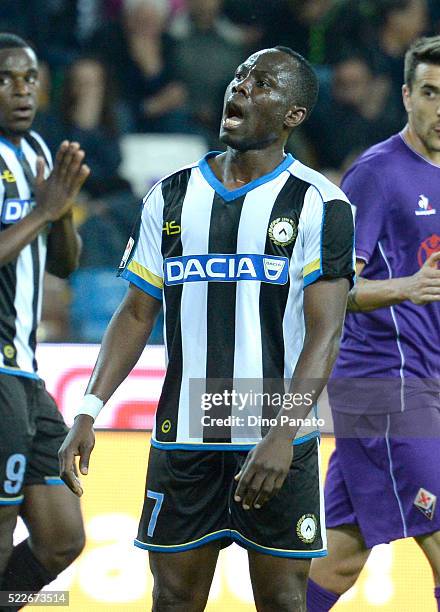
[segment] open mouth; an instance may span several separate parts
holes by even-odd
[[[244,120],[244,116],[243,109],[237,104],[233,102],[228,102],[226,106],[223,121],[223,127],[226,129],[234,129],[238,127],[242,124]]]

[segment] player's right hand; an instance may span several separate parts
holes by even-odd
[[[80,497],[84,493],[78,475],[78,470],[76,464],[76,457],[79,456],[79,469],[81,474],[86,475],[88,471],[90,456],[95,444],[95,437],[93,429],[93,418],[87,415],[80,415],[75,418],[74,424],[65,439],[58,453],[60,469],[60,477],[71,490],[75,494]]]
[[[405,279],[405,286],[406,298],[415,304],[422,305],[436,301],[440,301],[440,271],[439,267],[440,257],[440,251],[431,254],[417,273]]]
[[[83,162],[85,155],[78,142],[70,142],[66,140],[59,147],[55,160],[54,168],[48,178],[44,180],[44,159],[38,158],[37,162],[37,174],[35,184],[35,190],[37,209],[45,218],[49,222],[54,222],[60,219],[69,212],[84,182],[90,173],[90,169]]]

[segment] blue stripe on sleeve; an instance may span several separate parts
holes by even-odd
[[[304,277],[304,288],[314,282],[322,276],[322,270],[320,269],[311,273]]]
[[[121,277],[133,284],[146,293],[160,301],[162,301],[162,290],[149,283],[132,272],[126,268],[122,273]]]

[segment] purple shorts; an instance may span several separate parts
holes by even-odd
[[[393,415],[377,415],[375,425],[376,431],[383,430],[382,435],[366,438],[336,438],[336,449],[330,459],[325,486],[326,528],[336,528],[346,524],[358,525],[368,548],[402,538],[427,534],[440,530],[440,508],[436,505],[440,497],[440,437],[433,432],[432,437],[424,438],[409,436],[391,437]],[[335,431],[338,432],[338,421],[344,418],[344,414],[333,412]]]

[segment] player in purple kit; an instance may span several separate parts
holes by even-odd
[[[430,562],[434,577],[437,606],[440,611],[440,509],[436,507],[440,494],[440,408],[438,387],[440,376],[440,155],[440,36],[419,39],[406,53],[403,98],[409,121],[402,132],[367,150],[353,165],[344,177],[342,188],[356,208],[356,245],[358,284],[350,292],[344,334],[329,393],[335,423],[336,449],[330,460],[325,492],[327,515],[329,557],[313,561],[308,588],[308,612],[326,612],[354,584],[374,545],[413,536]]]

